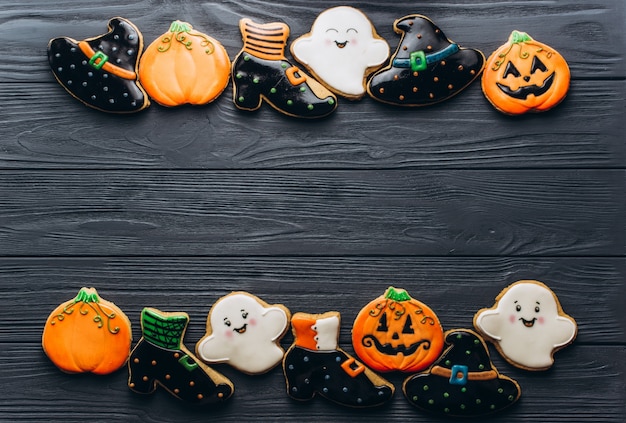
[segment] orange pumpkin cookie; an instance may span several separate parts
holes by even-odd
[[[444,343],[443,329],[435,313],[427,306],[409,295],[406,290],[389,287],[385,294],[368,303],[357,315],[352,330],[352,340],[355,352],[366,364],[375,370],[383,372],[397,370],[407,372],[416,372],[429,367],[439,356],[443,349]]]
[[[506,114],[517,115],[529,112],[543,112],[556,106],[564,99],[569,89],[570,77],[570,71],[566,61],[562,55],[547,45],[534,40],[525,32],[513,31],[510,36],[508,42],[501,46],[488,58],[482,78],[482,89],[486,97],[496,109]]]
[[[78,294],[75,298],[60,305],[50,314],[45,324],[42,339],[42,344],[44,351],[54,364],[62,370],[69,373],[77,373],[90,372],[96,374],[108,374],[122,367],[128,358],[132,338],[131,323],[124,313],[114,304],[99,297],[95,288],[81,288]]]
[[[194,29],[189,23],[174,20],[169,30],[149,45],[141,58],[139,66],[139,79],[150,97],[163,106],[177,106],[185,104],[200,105],[206,104],[217,98],[227,86],[230,74],[230,60],[224,47],[215,39]]]

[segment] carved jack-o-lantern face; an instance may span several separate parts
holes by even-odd
[[[431,309],[424,304],[410,297],[406,290],[400,290],[390,287],[385,294],[366,305],[356,317],[352,331],[352,339],[355,352],[368,366],[378,371],[389,371],[398,370],[408,372],[413,372],[425,369],[438,358],[442,350],[444,342],[442,328],[437,317]]]
[[[569,68],[565,60],[560,54],[544,44],[536,41],[526,34],[518,31],[513,31],[508,42],[496,50],[488,59],[482,79],[482,85],[483,91],[488,100],[499,110],[505,113],[514,115],[529,112],[539,112],[547,110],[555,106],[563,100],[569,88],[570,75]]]

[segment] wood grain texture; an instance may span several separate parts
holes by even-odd
[[[411,407],[400,391],[405,374],[386,374],[397,388],[392,402],[374,410],[349,410],[321,399],[299,404],[287,397],[280,367],[258,377],[244,375],[225,365],[215,366],[235,382],[235,396],[219,409],[189,407],[161,391],[145,397],[128,390],[126,369],[104,377],[62,374],[46,357],[41,348],[41,329],[49,313],[84,286],[95,286],[103,297],[116,303],[131,318],[135,342],[140,336],[139,313],[144,306],[189,313],[191,320],[184,343],[191,349],[204,334],[207,313],[214,301],[234,290],[249,291],[269,302],[285,304],[293,312],[341,311],[340,345],[352,354],[350,328],[359,309],[390,285],[402,287],[434,309],[446,329],[471,327],[475,311],[491,305],[502,288],[519,279],[540,279],[556,292],[566,312],[576,318],[580,332],[573,345],[557,353],[555,366],[547,372],[531,373],[511,367],[491,346],[492,360],[501,372],[516,379],[523,389],[520,403],[485,422],[625,422],[626,414],[626,146],[622,137],[626,130],[626,3],[622,0],[581,1],[486,0],[347,2],[365,12],[394,51],[400,38],[392,31],[392,21],[413,12],[429,16],[454,42],[490,53],[506,41],[512,29],[521,30],[561,52],[572,69],[572,86],[565,101],[550,112],[508,118],[490,107],[477,82],[451,100],[432,107],[405,110],[384,105],[368,98],[355,102],[340,99],[338,110],[326,119],[308,122],[286,117],[265,106],[255,114],[237,110],[232,103],[232,85],[210,106],[169,109],[155,105],[134,116],[116,116],[90,110],[69,96],[56,82],[47,64],[46,46],[51,37],[68,36],[79,40],[106,32],[106,23],[113,15],[128,18],[140,28],[147,44],[163,33],[173,19],[185,20],[222,42],[232,59],[243,45],[237,23],[244,16],[261,22],[284,21],[291,27],[291,40],[308,31],[318,13],[338,3],[329,0],[247,1],[145,0],[136,1],[30,0],[0,3],[0,233],[0,421],[118,421],[122,422],[301,421],[443,422]],[[294,338],[289,332],[281,343],[287,348]]]

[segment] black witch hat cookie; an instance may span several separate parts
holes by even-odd
[[[105,112],[122,113],[130,113],[139,111],[149,106],[148,96],[138,81],[137,71],[138,61],[143,49],[143,37],[136,26],[124,18],[116,17],[108,21],[109,32],[99,36],[79,41],[66,37],[55,38],[50,41],[47,48],[49,62],[53,73],[59,83],[74,97],[88,106]]]
[[[479,76],[484,66],[485,60],[482,51],[462,47],[448,39],[441,30],[431,20],[421,15],[408,15],[394,22],[394,31],[402,36],[401,41],[388,66],[375,73],[368,83],[368,93],[375,99],[382,102],[402,106],[426,106],[443,101],[459,93]]]
[[[521,389],[516,381],[499,373],[490,360],[486,344],[474,331],[466,329],[454,329],[446,332],[446,342],[449,346],[428,371],[414,375],[406,379],[403,385],[404,393],[410,403],[423,410],[441,415],[471,417],[497,412],[515,403],[521,395]]]

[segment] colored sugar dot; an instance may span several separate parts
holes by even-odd
[[[424,391],[428,391],[429,390],[429,386],[428,385],[424,385],[423,388]]]
[[[325,393],[328,393],[329,389],[326,387],[325,387],[321,390]]]
[[[334,105],[335,102],[334,99],[329,99],[328,102],[329,105]]]
[[[281,62],[281,66],[284,70],[285,69],[288,67],[288,64],[284,62],[282,64]]]
[[[293,101],[291,100],[287,100],[287,105],[291,106],[293,103]]]
[[[433,399],[429,399],[431,400],[428,400],[428,404],[433,405],[434,404],[434,400]]]
[[[509,401],[512,401],[516,398],[512,395],[510,395],[508,398]]]
[[[385,395],[384,394],[384,392],[382,391],[378,391],[378,395],[381,396]]]
[[[305,384],[310,384],[310,380],[307,378],[304,379]]]
[[[451,365],[451,361],[450,360],[446,360],[445,363],[446,366],[450,366]]]
[[[413,401],[417,401],[418,400],[418,396],[413,396],[412,399]]]
[[[448,408],[444,408],[444,412],[447,413],[451,412],[450,411],[450,409]]]
[[[449,398],[450,396],[450,394],[446,392],[443,394],[444,399],[445,398]]]
[[[258,78],[254,78],[253,81],[253,83],[258,84],[259,83],[259,79]]]
[[[290,364],[288,367],[289,370],[293,370],[294,368],[293,364]]]
[[[461,390],[462,393],[464,393],[468,390],[467,389],[466,387],[462,387]]]
[[[128,51],[127,49],[127,53],[130,57],[130,55],[134,54],[134,50],[130,49]]]
[[[476,404],[478,404],[478,405],[482,403],[483,402],[479,399],[476,399]]]
[[[129,41],[130,40],[134,40],[135,38],[135,36],[131,34],[131,35],[128,36]]]
[[[491,404],[490,407],[491,410],[495,410],[496,406],[493,404]]]
[[[244,61],[249,61],[250,60],[250,56],[245,55],[244,57]]]
[[[465,353],[467,355],[471,355],[471,351],[470,350],[466,350]]]
[[[348,388],[347,387],[343,387],[342,390],[345,394],[346,393],[348,392]]]
[[[477,338],[476,340],[475,338],[474,343],[476,345],[480,344],[480,342]]]
[[[308,356],[304,356],[303,359],[304,362],[309,362],[309,358]]]
[[[330,380],[330,378],[331,378],[329,374],[328,374],[324,376],[325,381],[326,380]]]
[[[498,393],[502,394],[504,392],[503,388],[498,388]]]
[[[238,97],[238,101],[240,102],[244,102],[245,98],[243,96],[239,96],[241,97]]]
[[[463,411],[466,407],[466,405],[464,404],[460,404],[460,407]]]
[[[363,399],[362,401],[362,398],[357,398],[357,403],[360,403],[358,404],[362,403]]]
[[[482,370],[486,367],[482,364],[481,364],[477,367],[481,370]]]
[[[63,70],[63,68],[62,67],[58,67],[57,70],[58,72],[62,72]]]
[[[300,90],[301,92],[305,92],[306,91],[306,87],[301,87]]]
[[[292,392],[297,392],[298,391],[297,387],[292,387]]]
[[[270,89],[270,93],[272,94],[275,94],[277,91],[277,89],[273,87]]]
[[[240,79],[244,76],[240,73],[237,73],[236,76],[237,79]]]
[[[307,108],[309,111],[314,109],[314,106],[311,104],[310,103],[307,107]]]

